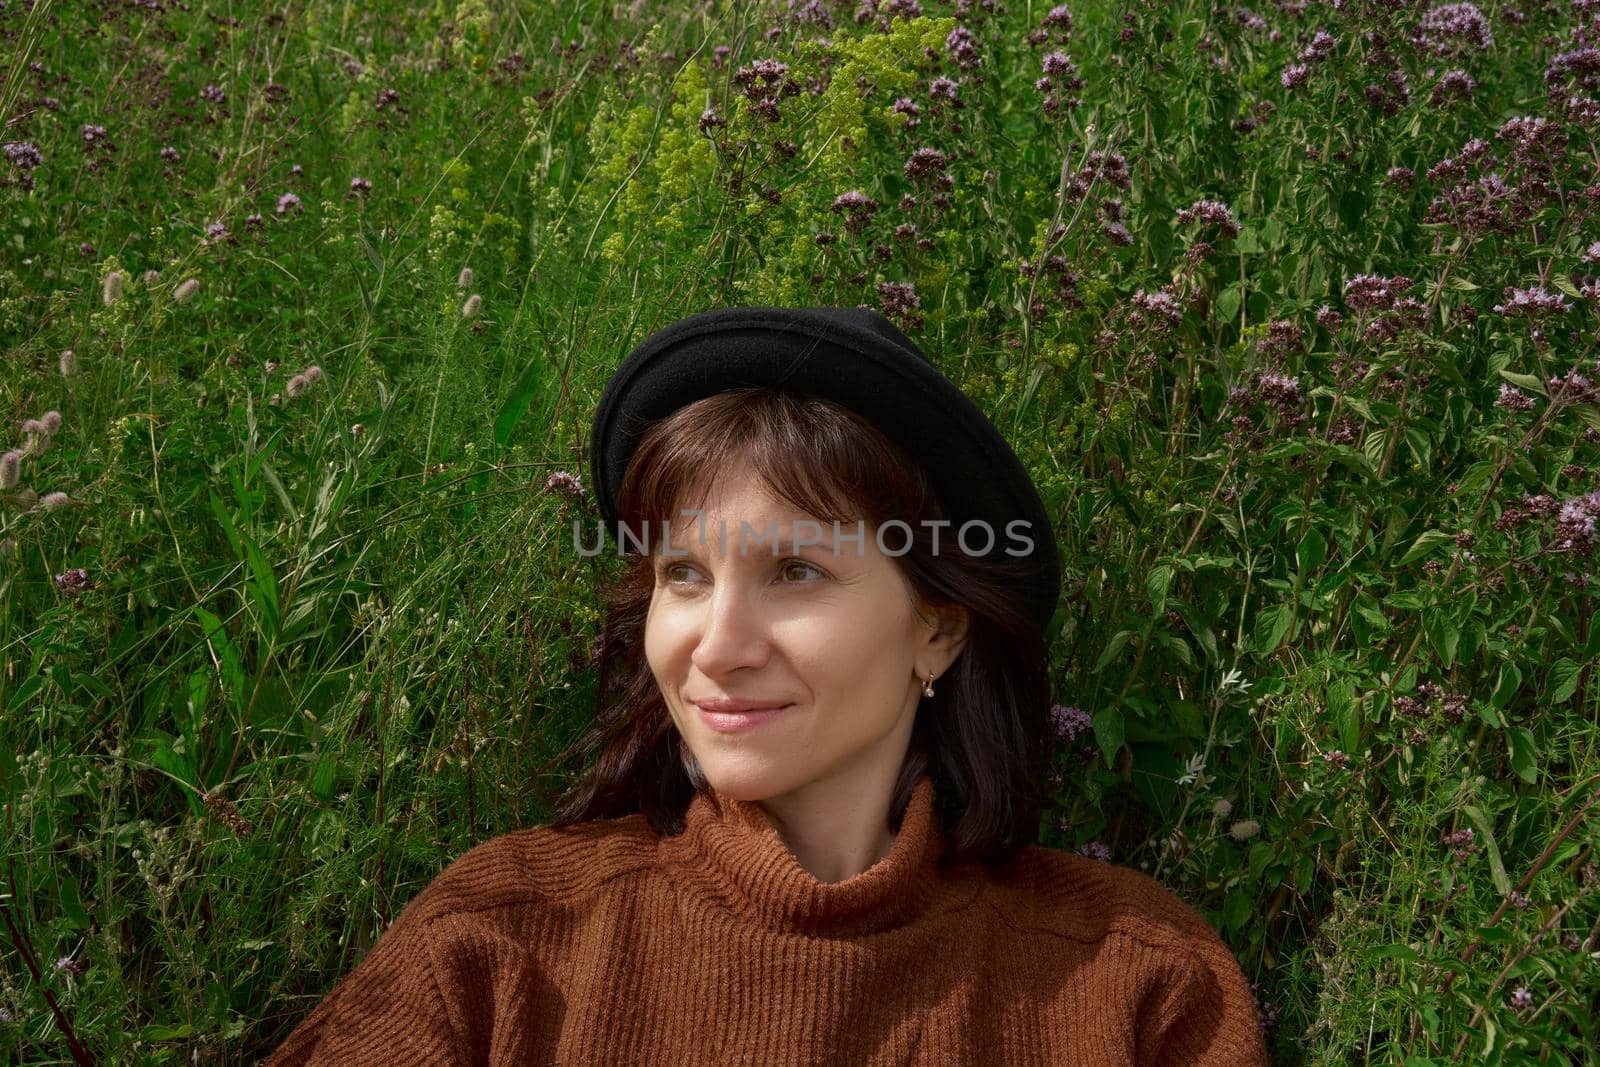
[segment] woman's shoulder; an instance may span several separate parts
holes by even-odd
[[[457,915],[513,907],[586,901],[614,880],[651,867],[655,837],[642,816],[637,815],[564,827],[536,826],[508,832],[478,844],[449,864],[416,898],[419,919],[451,914]]]
[[[1188,952],[1201,944],[1213,945],[1221,939],[1207,920],[1172,891],[1144,872],[1078,854],[1031,844],[1022,849],[1002,870],[997,880],[1001,905],[1018,922],[1077,941],[1096,942],[1112,936],[1130,937],[1152,947]]]

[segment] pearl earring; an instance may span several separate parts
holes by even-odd
[[[930,674],[925,680],[922,689],[922,695],[925,697],[932,697],[934,693],[932,682],[934,677]]]

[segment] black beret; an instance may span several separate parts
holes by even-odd
[[[637,442],[649,425],[698,399],[737,387],[767,387],[828,398],[862,415],[924,465],[956,535],[963,523],[978,520],[988,523],[999,558],[1031,561],[1034,572],[1020,592],[1042,631],[1047,627],[1056,606],[1061,567],[1053,530],[1033,480],[1003,436],[977,405],[935,367],[931,360],[886,317],[870,309],[847,307],[734,307],[709,310],[681,319],[648,336],[621,362],[607,384],[595,412],[590,441],[593,487],[607,530],[617,528],[616,495]],[[1021,544],[1007,534],[1009,522],[1025,521],[1024,535],[1034,544],[1028,555],[1014,555]],[[988,538],[973,536],[975,552]]]

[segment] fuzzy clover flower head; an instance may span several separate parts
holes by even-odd
[[[200,287],[198,278],[190,277],[179,284],[173,291],[173,299],[178,303],[186,303],[197,293]]]
[[[102,299],[105,306],[112,306],[123,296],[125,276],[121,270],[113,269],[106,274],[102,280]]]
[[[456,287],[461,290],[465,290],[470,288],[472,284],[474,276],[472,269],[469,267],[463,267],[459,273],[456,283]]]
[[[26,455],[23,451],[13,449],[0,455],[0,490],[9,490],[14,488],[19,484],[20,478],[21,462]]]
[[[67,506],[72,501],[66,492],[55,491],[43,495],[39,500],[39,505],[45,512],[52,512]]]
[[[62,417],[59,411],[53,409],[45,412],[38,420],[43,433],[47,435],[53,435],[58,432],[62,423]]]
[[[1058,736],[1067,741],[1075,741],[1081,736],[1092,730],[1092,719],[1087,713],[1075,706],[1064,706],[1056,703],[1050,710],[1051,719]]]
[[[1258,835],[1261,829],[1260,823],[1253,819],[1245,819],[1234,822],[1229,829],[1229,836],[1235,840],[1241,842],[1252,839]]]
[[[1214,802],[1212,806],[1212,812],[1213,816],[1220,819],[1228,817],[1231,813],[1233,809],[1232,803],[1226,798],[1218,798]]]
[[[467,297],[461,308],[461,316],[465,319],[472,319],[477,315],[481,307],[482,299],[479,294],[473,293]]]
[[[75,376],[79,369],[76,355],[74,349],[64,349],[58,357],[58,368],[62,377],[67,378]]]

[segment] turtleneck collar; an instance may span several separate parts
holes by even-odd
[[[660,862],[698,898],[711,901],[738,916],[774,931],[819,936],[851,936],[893,929],[927,913],[967,903],[975,889],[967,880],[942,878],[939,863],[944,847],[934,808],[934,783],[930,774],[918,780],[890,852],[867,870],[836,884],[819,881],[800,864],[783,840],[775,823],[759,804],[718,795],[719,813],[706,793],[696,793],[686,810],[682,834],[660,838]]]

